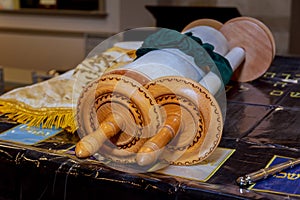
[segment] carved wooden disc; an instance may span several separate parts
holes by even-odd
[[[232,77],[232,80],[243,82],[247,82],[256,79],[265,73],[269,67],[273,60],[275,49],[274,41],[273,37],[267,27],[257,20],[249,17],[239,17],[228,21],[224,24],[220,30],[224,36],[225,36],[229,43],[230,48],[237,47],[242,47],[245,51],[245,58],[243,63],[237,68]]]
[[[151,81],[151,79],[144,74],[142,74],[135,70],[132,70],[128,68],[124,69],[126,68],[117,68],[119,69],[110,70],[112,71],[108,71],[103,75],[112,74],[116,74],[126,76],[133,79],[138,82],[142,85],[144,85]]]
[[[133,72],[127,73],[123,71],[115,71],[115,73],[109,73],[102,76],[98,79],[88,85],[84,90],[78,101],[77,114],[77,119],[79,126],[80,138],[96,130],[101,122],[104,121],[109,114],[117,114],[123,119],[122,126],[121,124],[122,130],[104,144],[98,152],[102,156],[113,160],[117,162],[135,162],[134,154],[145,141],[143,134],[144,135],[150,135],[157,130],[161,123],[161,114],[155,100],[147,90],[137,81],[123,74],[137,75]],[[148,80],[147,77],[143,77],[140,73],[139,76],[143,83]]]
[[[223,25],[222,23],[216,20],[212,19],[202,18],[204,19],[200,19],[193,21],[186,26],[185,25],[184,29],[181,31],[184,32],[194,27],[201,26],[208,26],[216,29],[219,30]]]
[[[231,19],[230,21],[233,22],[236,20],[249,20],[253,22],[262,28],[266,33],[269,38],[270,41],[272,45],[273,53],[273,58],[275,57],[276,53],[276,45],[274,37],[270,29],[262,22],[254,18],[250,17],[242,16],[243,17],[239,17]]]
[[[161,108],[161,112],[164,112],[164,106],[171,104],[177,104],[182,107],[181,112],[182,116],[180,128],[180,132],[176,136],[171,143],[168,144],[163,153],[162,157],[171,164],[180,165],[192,165],[200,162],[209,156],[216,148],[221,138],[223,124],[221,111],[215,99],[204,87],[190,79],[182,77],[172,76],[166,76],[153,80],[145,86],[154,97]]]

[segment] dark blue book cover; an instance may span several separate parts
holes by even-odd
[[[267,192],[281,194],[296,196],[300,196],[300,165],[296,165],[294,166],[289,168],[273,175],[256,183],[252,188],[254,190]],[[291,159],[286,157],[274,156],[272,160],[270,162],[267,167],[270,167],[277,164],[285,162]]]

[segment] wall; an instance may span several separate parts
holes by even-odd
[[[128,29],[144,27],[151,27],[155,26],[155,20],[151,14],[145,7],[145,5],[156,5],[156,0],[121,0],[121,4],[120,9],[121,7],[120,14],[120,26],[119,30],[123,31]]]
[[[77,65],[80,59],[83,59],[84,51],[84,41],[78,34],[64,33],[55,33],[35,31],[21,32],[15,31],[14,32],[1,30],[0,39],[0,64],[2,65],[4,72],[4,80],[7,82],[12,82],[31,83],[31,72],[35,71],[39,71],[39,73],[44,73],[49,70],[54,69],[58,69],[67,70]]]
[[[45,73],[52,69],[67,70],[75,67],[86,57],[87,50],[87,44],[92,38],[96,38],[100,42],[106,39],[112,35],[134,27],[149,26],[153,26],[155,20],[145,8],[145,4],[155,4],[157,0],[106,0],[105,7],[108,15],[102,16],[61,15],[36,13],[28,14],[13,12],[0,12],[0,65],[4,70],[4,80],[7,82],[19,82],[28,84],[32,82],[31,71],[37,71],[41,73]]]
[[[235,6],[238,8],[242,15],[246,16],[250,16],[261,20],[264,24],[268,26],[273,34],[275,41],[277,50],[276,53],[279,54],[289,54],[289,49],[290,33],[289,31],[290,27],[291,5],[291,0],[243,0],[244,1],[236,0],[218,0],[217,4],[220,6]]]
[[[0,66],[4,67],[5,77],[5,81],[15,81],[31,83],[31,71],[40,71],[44,72],[54,68],[57,69],[66,69],[73,68],[85,58],[87,46],[86,45],[88,36],[96,36],[98,41],[103,40],[112,35],[136,27],[154,26],[155,22],[150,13],[145,9],[144,5],[164,5],[203,6],[236,6],[242,15],[255,17],[265,23],[271,30],[275,38],[277,54],[289,54],[289,48],[290,40],[291,4],[292,0],[204,0],[106,0],[106,8],[108,16],[100,18],[94,17],[34,15],[24,15],[0,13]],[[293,40],[298,37],[297,30],[294,31]],[[294,26],[298,26],[296,21]]]

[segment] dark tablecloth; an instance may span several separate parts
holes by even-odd
[[[298,80],[300,80],[300,58],[283,56],[276,56],[271,66],[263,76],[254,81],[246,83],[231,82],[226,86],[227,92],[227,110],[222,139],[219,146],[236,150],[207,182],[202,182],[155,173],[133,174],[113,170],[96,160],[77,159],[74,155],[60,152],[71,147],[79,140],[79,135],[62,132],[40,143],[33,145],[20,145],[0,140],[0,199],[132,199],[259,199],[297,199],[297,197],[256,191],[239,187],[236,182],[237,178],[248,173],[264,168],[274,155],[278,155],[295,158],[300,157],[300,89]],[[0,128],[1,132],[18,125],[1,117]]]

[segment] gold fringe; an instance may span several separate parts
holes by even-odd
[[[69,108],[44,108],[36,109],[38,108],[33,108],[23,103],[14,100],[10,100],[0,99],[0,114],[4,115],[10,119],[14,121],[19,123],[26,124],[29,126],[41,126],[44,128],[53,128],[53,126],[57,128],[61,128],[69,132],[74,133],[77,129],[75,121],[75,114],[73,109]]]

